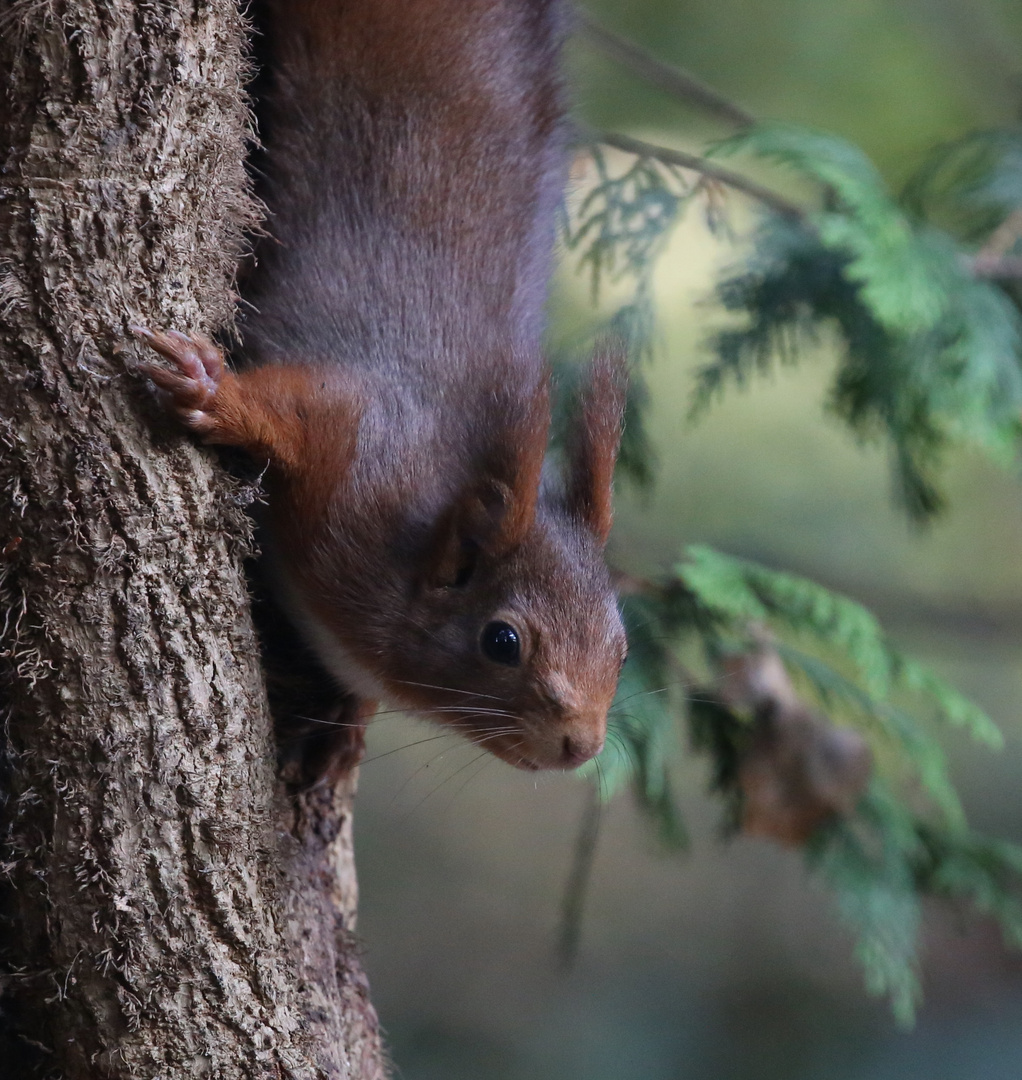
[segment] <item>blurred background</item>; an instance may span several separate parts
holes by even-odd
[[[979,919],[938,907],[928,910],[923,963],[925,1003],[913,1031],[899,1031],[884,1004],[867,997],[849,936],[797,856],[765,841],[721,839],[718,804],[706,796],[706,767],[696,758],[685,767],[683,801],[693,842],[684,856],[659,853],[626,795],[605,809],[577,961],[566,971],[556,953],[562,898],[588,787],[569,776],[526,777],[423,724],[385,716],[373,725],[361,781],[356,833],[361,891],[360,934],[374,997],[398,1070],[408,1080],[1011,1080],[1022,1078],[1022,957],[1002,949],[997,931]],[[1008,736],[1002,754],[952,741],[952,771],[975,827],[1022,842],[1022,477],[964,453],[950,463],[950,511],[923,531],[892,506],[885,451],[858,444],[822,407],[832,357],[825,344],[796,368],[729,395],[694,427],[684,418],[705,339],[722,317],[711,296],[720,269],[741,261],[742,245],[710,236],[698,212],[689,212],[658,269],[659,345],[650,376],[660,476],[649,494],[622,491],[611,551],[616,565],[643,574],[669,566],[686,543],[698,542],[813,578],[868,605],[903,647],[930,663],[990,712]],[[588,9],[603,23],[701,77],[757,116],[817,126],[858,142],[896,186],[934,144],[977,128],[1016,122],[1022,110],[1022,7],[1017,0],[595,0]],[[729,131],[643,83],[579,41],[568,57],[576,111],[589,124],[696,151]],[[566,260],[551,308],[554,341],[590,317],[587,286]],[[727,195],[737,233],[751,214],[739,195]]]

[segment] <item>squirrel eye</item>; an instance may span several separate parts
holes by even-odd
[[[518,633],[511,625],[500,621],[495,621],[486,625],[482,633],[480,641],[483,653],[490,659],[496,662],[511,666],[517,666],[520,661],[520,641]]]

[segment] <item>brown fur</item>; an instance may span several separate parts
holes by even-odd
[[[565,173],[557,60],[561,21],[557,0],[277,0],[269,5],[272,82],[265,119],[264,189],[272,238],[260,245],[247,288],[242,372],[232,376],[183,335],[149,335],[150,342],[176,365],[173,372],[152,373],[187,424],[209,441],[236,444],[270,463],[269,545],[278,596],[348,699],[384,700],[424,711],[512,763],[527,768],[571,767],[599,752],[625,646],[624,636],[602,554],[611,520],[610,491],[623,399],[619,366],[598,357],[564,484],[542,476],[550,417],[547,368],[539,348],[556,207]],[[513,626],[522,645],[519,665],[495,662],[480,643],[493,621]]]
[[[613,522],[612,494],[613,476],[617,457],[626,386],[623,348],[606,341],[597,352],[590,365],[589,382],[581,401],[580,418],[569,440],[569,460],[566,502],[568,510],[605,544]]]

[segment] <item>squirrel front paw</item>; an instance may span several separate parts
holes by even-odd
[[[187,335],[174,330],[163,333],[140,326],[131,326],[130,330],[174,366],[168,367],[156,364],[141,364],[138,369],[165,393],[169,408],[189,429],[206,438],[214,437],[218,425],[215,413],[217,396],[226,371],[222,352],[212,341],[198,333]]]

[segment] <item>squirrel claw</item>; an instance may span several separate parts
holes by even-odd
[[[165,333],[132,324],[130,331],[146,342],[153,350],[172,363],[172,367],[146,363],[140,365],[139,370],[163,391],[170,408],[186,426],[203,436],[211,434],[216,425],[213,413],[219,388],[226,370],[221,350],[205,336],[197,333],[188,335],[172,329]]]

